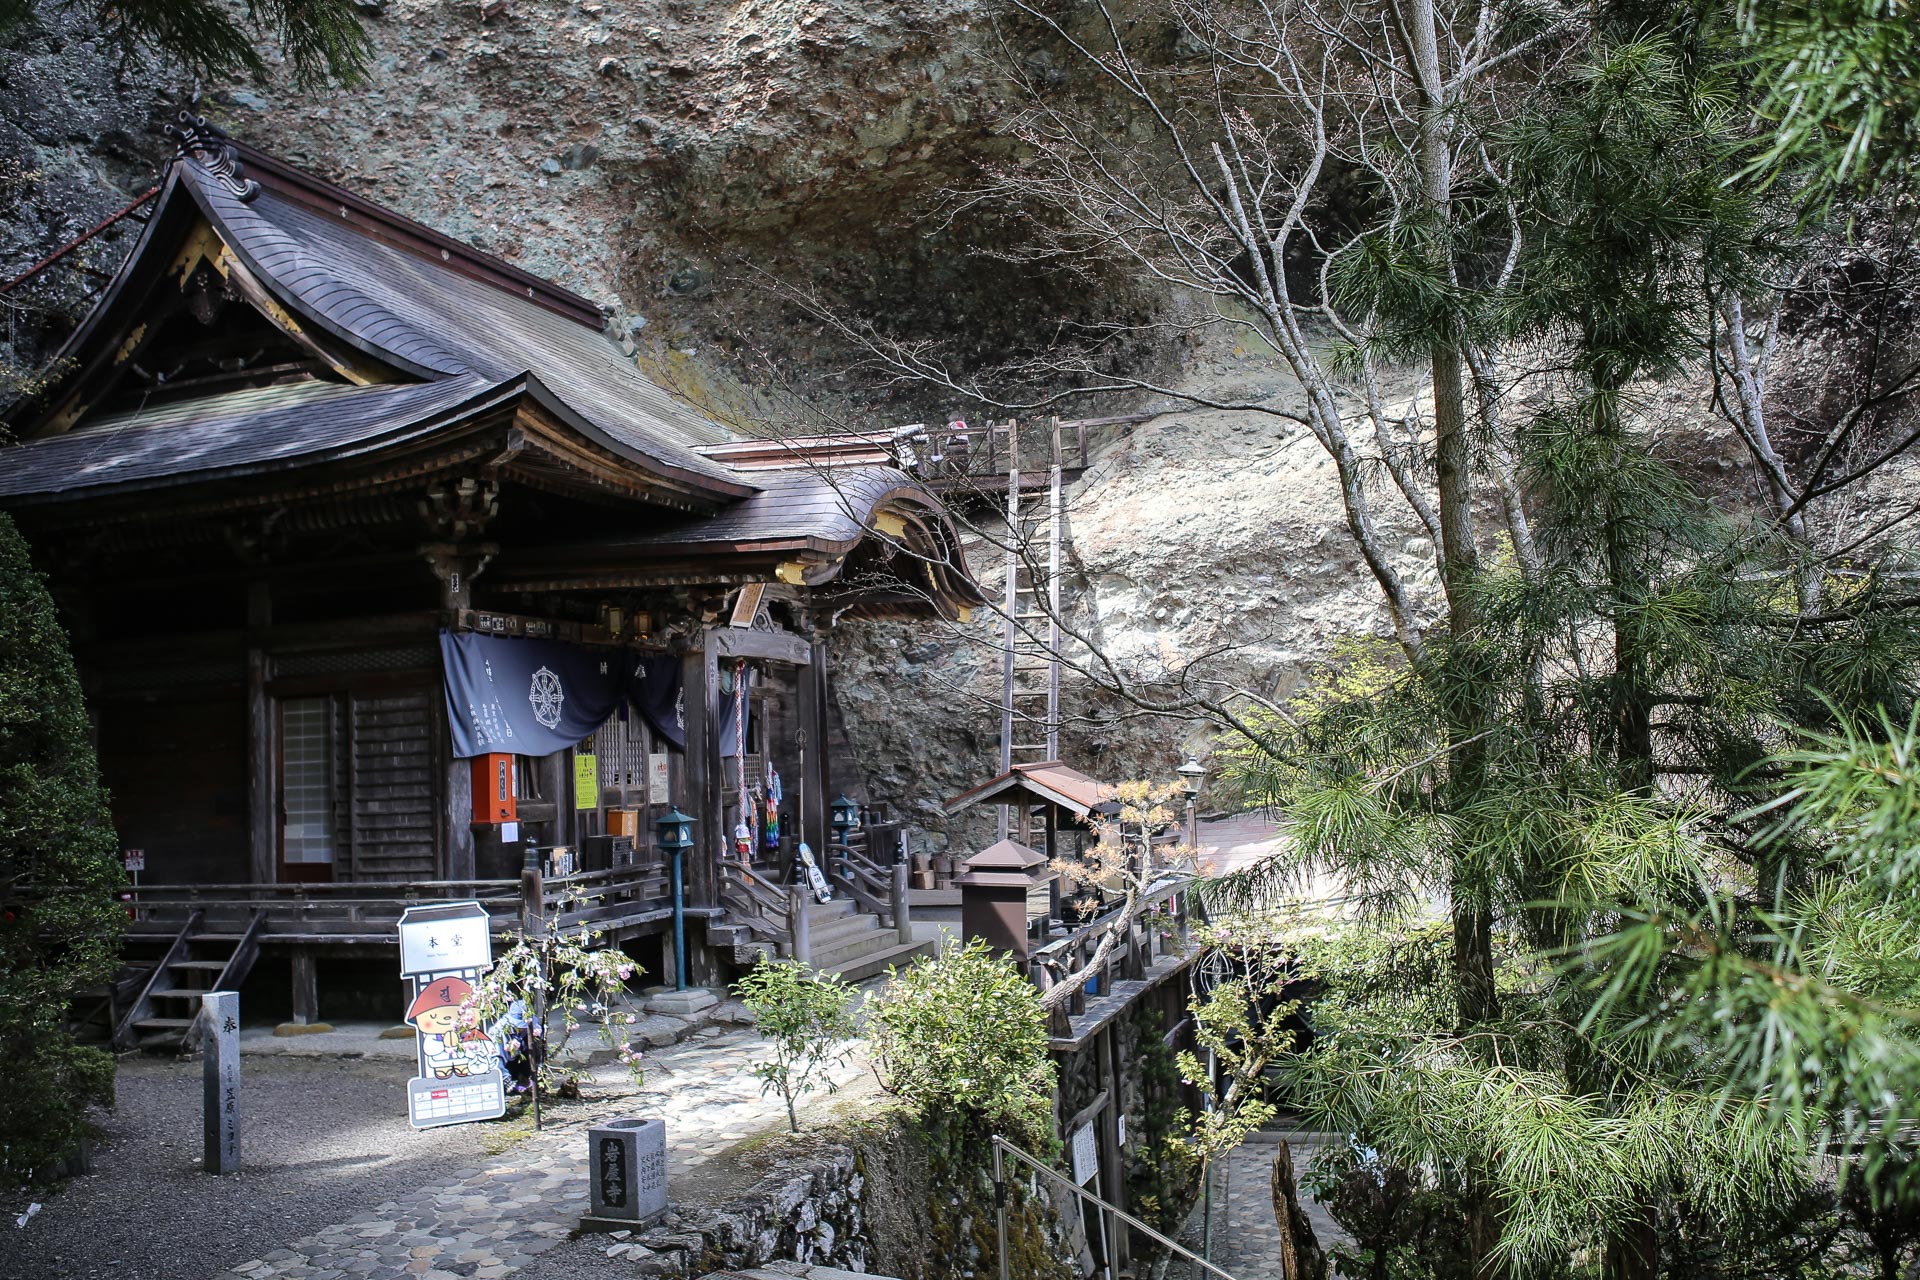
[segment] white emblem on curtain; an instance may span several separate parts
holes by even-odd
[[[565,698],[559,677],[549,669],[543,666],[534,672],[530,683],[529,700],[535,719],[542,725],[551,730],[557,728],[560,722]]]

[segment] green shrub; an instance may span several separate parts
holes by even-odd
[[[836,1088],[827,1071],[850,1056],[847,1042],[856,1029],[849,1009],[850,989],[838,975],[816,972],[795,960],[763,961],[734,985],[737,998],[754,1014],[760,1031],[774,1052],[771,1060],[755,1064],[750,1071],[762,1081],[763,1093],[778,1093],[785,1102],[792,1131],[799,1132],[795,1100],[823,1083],[830,1093]]]
[[[115,897],[124,877],[91,742],[79,681],[48,593],[11,521],[0,514],[0,1059],[9,1069],[8,1102],[0,1111],[0,1174],[10,1182],[45,1179],[74,1151],[85,1131],[87,1106],[112,1101],[113,1061],[107,1052],[75,1044],[65,1026],[70,1004],[79,993],[114,976],[125,917]]]
[[[1349,1134],[1344,1144],[1332,1145],[1314,1161],[1303,1184],[1347,1235],[1329,1242],[1328,1254],[1339,1275],[1381,1280],[1471,1280],[1475,1266],[1468,1246],[1468,1220],[1460,1186],[1424,1170],[1397,1165]]]
[[[891,984],[869,1007],[868,1037],[874,1066],[883,1088],[915,1108],[922,1117],[953,1109],[973,1116],[1032,1150],[1045,1151],[1050,1147],[1055,1070],[1048,1053],[1047,1019],[1036,988],[1006,959],[977,938],[963,947],[949,940],[937,955],[893,974]]]

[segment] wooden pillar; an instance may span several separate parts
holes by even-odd
[[[444,874],[449,880],[471,880],[477,877],[474,836],[472,827],[473,809],[471,760],[463,758],[454,758],[449,755],[444,770],[444,810],[443,825],[445,833]]]
[[[1059,806],[1049,803],[1046,810],[1045,852],[1050,870],[1059,856],[1058,841],[1059,816],[1061,812]],[[1062,901],[1064,875],[1055,874],[1048,883],[1048,920],[1063,920]]]
[[[250,648],[247,654],[247,731],[250,865],[252,882],[260,884],[274,883],[277,873],[277,823],[275,739],[273,710],[266,689],[268,658],[262,649]]]
[[[314,950],[309,947],[296,947],[291,954],[292,987],[291,992],[291,1021],[297,1025],[311,1025],[319,1020],[317,1008],[317,979]]]
[[[910,868],[905,861],[892,864],[891,901],[896,935],[900,944],[911,944],[914,940],[914,932],[911,919],[909,889]]]
[[[680,989],[679,976],[671,925],[668,930],[661,938],[660,954],[661,958],[658,981],[669,990]],[[692,931],[688,929],[688,947],[690,953],[693,948]],[[693,985],[690,980],[688,985]]]
[[[809,894],[799,884],[789,886],[788,915],[793,959],[804,965],[811,965],[810,925],[808,913]]]
[[[826,653],[824,645],[815,643],[810,646],[810,663],[797,671],[798,697],[797,728],[805,733],[806,767],[800,780],[803,809],[806,815],[802,836],[823,863],[827,846],[830,754],[826,708]]]
[[[1099,1179],[1102,1197],[1121,1210],[1129,1209],[1125,1199],[1125,1163],[1119,1140],[1119,1117],[1125,1100],[1116,1041],[1118,1019],[1114,1019],[1098,1033],[1100,1075],[1108,1092],[1108,1103],[1094,1119],[1098,1129],[1098,1149],[1101,1153]],[[1112,1275],[1117,1276],[1130,1255],[1130,1235],[1127,1223],[1108,1214],[1110,1219],[1108,1239],[1113,1249],[1108,1260]],[[1110,983],[1103,979],[1102,995],[1110,989]]]
[[[533,758],[541,800],[553,803],[554,814],[549,837],[545,843],[549,845],[563,845],[569,843],[568,839],[571,778],[567,776],[569,751],[563,750]]]
[[[695,820],[695,845],[686,858],[686,894],[689,905],[711,905],[715,900],[716,862],[730,834],[723,827],[719,790],[718,725],[713,711],[717,685],[717,664],[710,640],[682,658],[683,696],[686,750],[684,754],[687,811]]]
[[[271,883],[276,879],[278,834],[275,759],[276,737],[271,704],[266,688],[269,666],[268,654],[256,644],[250,643],[246,657],[248,722],[247,731],[249,843],[251,880],[255,883]],[[271,594],[267,581],[257,578],[246,586],[246,620],[249,631],[257,633],[272,625]]]

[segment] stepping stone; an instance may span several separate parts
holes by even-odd
[[[665,992],[647,999],[644,1006],[651,1012],[689,1018],[719,1004],[719,998],[712,992],[703,988],[691,988],[685,991]]]

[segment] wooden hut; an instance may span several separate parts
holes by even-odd
[[[589,301],[183,117],[179,150],[136,246],[34,394],[6,414],[20,442],[0,452],[0,498],[42,559],[76,647],[122,842],[145,855],[130,944],[154,965],[115,1017],[121,1041],[177,1038],[197,989],[238,983],[258,953],[290,960],[295,1019],[315,1017],[316,973],[330,958],[391,956],[394,918],[408,902],[469,897],[512,911],[526,849],[548,850],[550,894],[661,969],[668,909],[652,819],[673,804],[697,819],[687,878],[691,978],[711,982],[735,959],[791,943],[783,871],[798,834],[825,854],[828,799],[864,795],[838,722],[823,640],[835,619],[864,615],[959,618],[981,601],[938,500],[868,447],[742,439],[644,377]],[[817,963],[858,973],[901,956],[897,919],[840,925]],[[779,841],[767,839],[768,794],[780,775]]]

